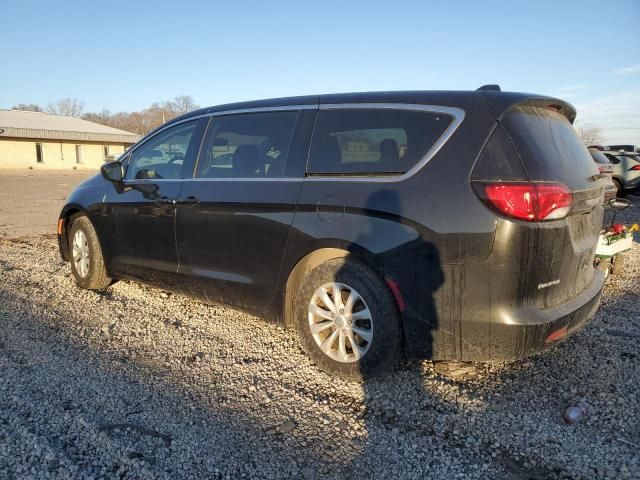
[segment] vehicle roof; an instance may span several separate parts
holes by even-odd
[[[605,150],[607,151],[602,151],[602,153],[617,156],[636,156],[640,155],[640,152],[629,151],[617,150]]]
[[[525,93],[476,90],[474,91],[394,91],[341,93],[277,98],[240,102],[202,108],[173,119],[169,123],[204,114],[232,110],[236,110],[303,105],[363,103],[398,103],[436,105],[462,108],[469,105],[476,100],[483,99],[498,118],[508,108],[515,104],[526,102],[540,102],[557,105],[572,123],[576,114],[573,106],[562,100],[545,96]]]

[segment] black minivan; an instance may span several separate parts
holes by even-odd
[[[553,345],[580,329],[597,309],[605,276],[592,265],[603,213],[602,200],[606,183],[573,129],[574,107],[560,100],[536,95],[502,92],[490,86],[476,91],[429,91],[341,94],[256,101],[201,109],[168,122],[141,139],[117,161],[105,164],[99,174],[79,186],[70,196],[59,217],[58,238],[62,258],[70,262],[76,282],[85,289],[104,289],[115,279],[136,280],[212,302],[222,302],[296,329],[306,352],[321,369],[353,379],[386,370],[403,357],[472,361],[517,359]]]

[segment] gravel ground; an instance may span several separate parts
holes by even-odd
[[[640,243],[628,254],[626,274],[609,278],[601,309],[585,329],[552,350],[520,362],[492,364],[435,364],[426,361],[409,363],[391,375],[361,385],[334,379],[316,369],[299,347],[295,334],[250,316],[130,282],[119,282],[103,293],[84,292],[73,284],[68,266],[59,260],[53,236],[0,239],[0,478],[143,478],[460,478],[471,479],[640,478],[640,310]],[[593,413],[572,427],[562,424],[561,415],[568,404],[585,396]]]

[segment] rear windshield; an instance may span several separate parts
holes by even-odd
[[[591,177],[598,173],[595,163],[587,149],[580,141],[571,123],[561,114],[552,110],[538,107],[522,106],[513,109],[505,114],[503,124],[505,129],[514,142],[516,149],[520,155],[531,180],[558,181],[573,189],[583,189],[594,187]]]
[[[340,109],[334,110],[320,111],[317,118],[307,170],[309,174],[326,175],[399,174],[409,170],[421,159],[443,134],[454,119],[447,114],[406,110],[378,109]]]

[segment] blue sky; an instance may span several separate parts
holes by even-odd
[[[0,109],[19,103],[46,104],[67,96],[84,100],[86,110],[131,111],[187,93],[201,106],[251,99],[290,95],[356,91],[419,89],[474,89],[485,83],[499,83],[503,89],[554,95],[572,102],[578,109],[579,123],[601,127],[609,141],[640,143],[640,0],[577,1],[484,1],[350,2],[326,0],[321,2],[177,1],[38,2],[1,0],[0,5]]]

